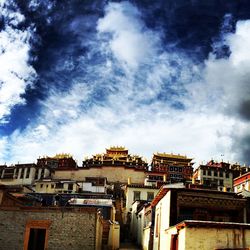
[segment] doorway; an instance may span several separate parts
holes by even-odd
[[[30,231],[28,245],[28,250],[44,250],[45,244],[46,233],[46,229],[34,228],[30,228]]]

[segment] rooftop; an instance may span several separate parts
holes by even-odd
[[[157,156],[167,158],[179,159],[188,160],[192,160],[192,158],[187,158],[186,154],[185,156],[179,154],[175,155],[177,154],[171,154],[173,153],[169,154],[164,152],[165,153],[161,153],[157,152],[158,153],[154,153],[154,156]]]
[[[169,190],[179,190],[183,192],[203,193],[205,193],[204,197],[208,195],[209,193],[211,194],[223,196],[232,196],[224,199],[232,198],[231,197],[240,201],[245,199],[239,197],[236,193],[232,192],[224,192],[216,190],[207,189],[195,188],[185,188],[180,185],[181,186],[177,186],[173,187],[171,183],[170,185],[166,185],[162,186],[157,194],[153,200],[151,204],[152,206],[156,206],[160,200],[164,197]],[[223,199],[222,197],[219,198]]]
[[[207,221],[191,220],[186,220],[181,222],[175,226],[177,229],[181,229],[185,227],[204,227],[229,228],[246,228],[250,229],[250,224],[244,223],[225,222],[223,222]]]
[[[105,150],[116,151],[127,151],[127,149],[125,147],[121,146],[112,146],[108,149]]]

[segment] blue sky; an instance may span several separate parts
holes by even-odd
[[[71,153],[80,165],[83,157],[102,152],[111,145],[124,145],[133,153],[145,156],[149,161],[154,152],[180,153],[194,158],[197,163],[211,159],[233,161],[249,164],[250,142],[249,124],[250,114],[250,77],[250,20],[250,5],[243,1],[223,1],[219,3],[207,0],[197,1],[79,1],[0,0],[0,163],[33,162],[40,156],[49,155],[64,152]]]

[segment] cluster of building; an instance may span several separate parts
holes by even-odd
[[[37,163],[17,164],[9,166],[0,165],[0,244],[3,249],[17,249],[21,247],[25,249],[86,249],[119,249],[120,242],[131,240],[145,250],[178,249],[247,249],[250,245],[250,194],[250,172],[247,167],[223,162],[210,161],[206,164],[193,168],[193,159],[186,156],[162,153],[154,153],[150,165],[141,156],[129,154],[128,150],[123,147],[110,147],[105,153],[95,155],[82,161],[82,166],[78,166],[72,155],[62,154],[51,157],[44,157],[37,159]]]

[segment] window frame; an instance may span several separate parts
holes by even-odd
[[[45,236],[44,249],[47,249],[48,247],[48,243],[49,229],[52,222],[50,221],[52,220],[28,220],[26,224],[24,236],[24,241],[23,250],[28,250],[28,249],[30,234],[31,229],[45,229],[46,231]]]
[[[133,191],[133,201],[140,200],[141,198],[141,191]],[[136,199],[136,194],[135,196],[136,193],[139,194],[139,199]]]
[[[155,195],[154,196],[154,192],[149,192],[148,190],[147,195],[147,201],[152,201],[153,200]],[[150,194],[152,197],[152,199],[149,199]]]

